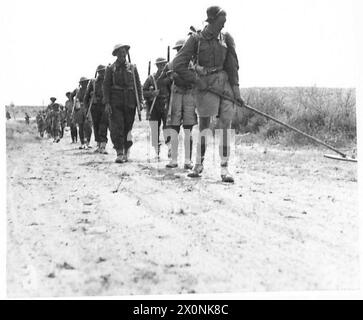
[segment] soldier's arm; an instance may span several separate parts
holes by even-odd
[[[173,66],[173,69],[178,75],[180,77],[187,82],[191,83],[195,83],[197,81],[195,72],[189,69],[189,63],[197,53],[198,49],[198,39],[196,35],[191,35],[186,42],[182,48],[175,57],[172,62]]]
[[[143,96],[147,99],[151,99],[153,97],[152,92],[150,89],[151,86],[153,86],[152,79],[150,75],[146,80],[143,86]]]
[[[112,82],[112,71],[111,66],[106,67],[105,76],[102,86],[103,95],[103,99],[105,104],[109,104],[110,103],[110,99]]]
[[[232,87],[237,86],[239,86],[239,74],[238,76],[239,65],[238,58],[236,53],[235,44],[233,37],[228,33],[226,33],[225,38],[227,46],[227,53],[224,65],[224,70],[227,72],[229,81]]]
[[[168,75],[169,70],[170,72],[170,68],[169,64],[171,63],[168,63],[164,68],[161,73],[159,77],[156,80],[158,87],[162,86],[166,86],[166,87],[170,86],[171,82],[171,80],[169,76]]]

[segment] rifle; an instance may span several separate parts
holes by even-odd
[[[141,110],[140,103],[139,99],[137,86],[136,82],[134,66],[131,64],[131,60],[129,52],[127,54],[129,62],[131,67],[131,71],[132,73],[134,86],[135,92],[136,101],[137,105],[137,110],[139,121],[141,121]]]
[[[170,62],[170,46],[168,46],[167,49],[167,61]]]
[[[228,95],[213,88],[209,87],[205,88],[204,90],[214,94],[222,98],[230,101],[242,108],[243,107],[251,111],[271,120],[293,131],[302,135],[319,144],[320,144],[337,153],[344,159],[346,159],[346,161],[351,161],[355,162],[358,160],[349,158],[346,154],[333,147],[326,143],[302,131],[275,118],[271,116],[246,104],[243,104]]]

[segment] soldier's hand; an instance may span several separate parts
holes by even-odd
[[[108,102],[105,107],[105,111],[108,116],[110,116],[112,113],[112,109],[110,104]]]
[[[196,87],[200,90],[205,90],[207,88],[207,84],[205,80],[204,80],[199,77],[197,77],[196,80],[195,85],[196,83]]]
[[[152,92],[152,96],[155,97],[159,95],[160,91],[161,90],[155,90],[153,91]]]
[[[246,105],[245,104],[245,103],[241,96],[239,86],[233,86],[233,92],[235,100],[237,100],[238,103],[242,106]]]

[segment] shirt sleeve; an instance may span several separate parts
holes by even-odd
[[[86,90],[83,102],[86,105],[84,106],[88,106],[88,105],[90,101],[90,97],[93,90],[93,82],[91,79],[88,84]]]
[[[195,72],[189,69],[189,64],[193,57],[197,54],[198,40],[197,36],[191,35],[187,40],[185,44],[172,61],[173,69],[178,75],[181,78],[186,82],[192,84],[196,82],[196,76]]]
[[[227,48],[227,53],[226,58],[224,64],[224,70],[227,72],[229,80],[231,86],[239,86],[239,77],[238,72],[239,68],[239,64],[236,52],[234,39],[232,37],[229,33],[225,33]]]

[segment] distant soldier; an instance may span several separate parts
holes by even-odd
[[[196,163],[189,177],[199,177],[203,170],[203,163],[207,146],[205,130],[209,128],[212,117],[218,116],[218,126],[222,131],[222,137],[220,145],[221,171],[221,177],[223,182],[233,183],[234,179],[228,170],[228,161],[230,153],[230,148],[228,136],[228,131],[231,127],[231,122],[235,112],[235,107],[233,103],[228,100],[224,99],[219,95],[207,91],[208,88],[212,88],[217,91],[230,96],[243,104],[239,89],[238,62],[234,40],[230,34],[221,32],[226,21],[226,12],[217,6],[212,6],[207,9],[207,19],[208,25],[200,32],[191,35],[186,42],[173,61],[173,68],[175,73],[187,83],[196,86],[196,105],[199,118],[199,130],[200,132],[198,141]],[[189,69],[189,63],[194,57],[196,61],[195,71]]]
[[[48,138],[53,137],[54,139],[53,133],[54,133],[52,129],[52,117],[53,105],[55,104],[56,98],[54,97],[52,97],[50,98],[51,102],[47,107],[45,111],[45,131],[47,132]]]
[[[64,131],[66,124],[66,111],[64,106],[60,104],[59,107],[60,105],[60,123],[61,127],[60,138],[62,139],[64,135]]]
[[[159,78],[161,74],[167,63],[167,60],[164,58],[157,58],[155,63],[157,67],[157,72],[149,76],[146,80],[143,86],[143,94],[145,98],[146,102],[147,113],[149,114],[149,119],[151,126],[151,136],[152,144],[155,150],[156,155],[156,159],[159,160],[160,154],[160,128],[161,124],[164,134],[164,140],[167,145],[170,141],[170,138],[166,134],[165,130],[166,126],[167,112],[167,107],[169,94],[169,90],[165,83],[163,82],[158,83],[157,79]]]
[[[79,134],[81,145],[78,149],[87,149],[91,148],[90,143],[92,132],[91,120],[90,115],[87,118],[87,109],[83,102],[89,80],[85,77],[81,77],[79,83],[79,87],[76,91],[74,103],[74,117],[75,121],[78,126]]]
[[[30,120],[29,122],[30,118],[30,117],[28,113],[25,113],[25,122],[28,126],[30,122]]]
[[[6,116],[7,120],[10,120],[11,118],[11,116],[9,112],[10,111],[6,111]]]
[[[126,59],[129,52],[130,46],[119,44],[114,47],[112,54],[118,58],[114,63],[107,66],[103,86],[103,91],[107,114],[110,115],[110,131],[111,139],[117,154],[115,162],[120,163],[128,162],[129,157],[129,152],[132,145],[131,132],[134,121],[137,102],[137,98],[141,102],[143,98],[140,80],[136,65],[129,63]],[[136,92],[135,87],[134,83],[136,83]]]
[[[194,168],[191,161],[192,155],[192,149],[193,145],[192,132],[193,126],[197,124],[197,120],[195,100],[193,94],[193,84],[184,81],[173,72],[173,66],[171,61],[165,68],[159,78],[159,81],[172,81],[168,113],[167,122],[167,127],[171,136],[171,161],[165,166],[168,168],[176,168],[178,165],[178,138],[181,125],[183,126],[184,132],[184,146],[185,154],[184,169],[188,170]],[[173,48],[179,52],[186,40],[178,40]]]
[[[54,140],[52,141],[57,143],[60,141],[61,135],[61,119],[60,108],[60,104],[56,103],[56,98],[53,97],[51,98],[52,102],[48,111],[49,112],[50,124],[51,136],[52,136]]]
[[[45,119],[42,111],[39,111],[36,116],[36,121],[38,130],[40,137],[44,138],[45,121]]]
[[[89,108],[88,112],[91,112],[95,140],[97,143],[97,148],[95,151],[95,153],[107,154],[106,147],[107,142],[108,116],[105,111],[105,104],[104,104],[102,87],[105,76],[105,71],[106,67],[102,65],[99,65],[96,71],[97,75],[96,79],[90,81],[88,84],[84,99],[84,104]]]
[[[71,92],[67,92],[66,94],[67,100],[65,103],[66,123],[66,125],[70,128],[72,143],[77,143],[77,128],[74,117],[72,116],[73,104],[72,94]]]

